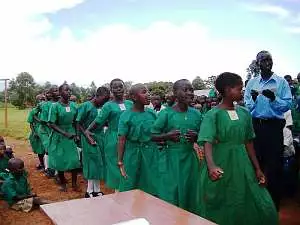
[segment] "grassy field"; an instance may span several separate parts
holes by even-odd
[[[8,111],[8,128],[5,128],[4,119],[4,108],[0,108],[0,135],[3,136],[8,137],[12,137],[16,139],[26,139],[28,136],[30,129],[28,123],[26,122],[27,120],[28,110],[20,110],[13,108],[9,108]]]

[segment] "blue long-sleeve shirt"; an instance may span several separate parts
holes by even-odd
[[[286,80],[274,74],[267,80],[263,80],[261,76],[255,77],[249,81],[246,87],[244,99],[245,105],[250,111],[253,118],[266,119],[273,119],[275,118],[280,119],[284,119],[284,113],[290,109],[292,105],[292,97],[290,88]],[[261,92],[267,89],[269,89],[274,92],[276,97],[274,101],[272,101],[268,98],[262,95]],[[251,94],[251,89],[260,92],[255,102],[253,100]]]

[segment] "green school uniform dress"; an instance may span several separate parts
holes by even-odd
[[[77,150],[77,146],[74,139],[69,139],[56,131],[52,130],[51,132],[48,151],[49,151],[49,167],[58,171],[66,171],[78,168],[80,168],[80,164],[79,157]],[[68,107],[59,102],[56,103],[52,104],[49,114],[49,122],[55,124],[61,129],[68,133],[75,134],[75,130],[73,122],[74,122],[76,117],[77,111],[75,106],[71,101]]]
[[[81,133],[82,158],[83,168],[83,174],[85,179],[92,180],[100,180],[104,179],[105,172],[104,161],[104,153],[103,148],[104,134],[102,126],[97,128],[97,129],[93,131],[94,135],[93,137],[97,144],[96,146],[90,145],[85,135]],[[87,129],[90,124],[94,121],[101,109],[97,109],[92,102],[88,101],[79,106],[76,121],[82,125],[84,129]]]
[[[158,159],[158,148],[156,144],[151,141],[151,129],[157,117],[154,110],[148,108],[143,112],[134,112],[130,110],[125,111],[121,116],[119,121],[118,134],[120,136],[126,136],[125,150],[123,159],[124,167],[128,177],[127,178],[121,177],[119,189],[121,191],[126,191],[136,189],[140,189],[153,195],[157,195],[158,169],[157,165]]]
[[[131,109],[132,105],[131,101],[126,100],[123,104],[120,105],[112,100],[103,105],[101,112],[97,116],[95,120],[96,124],[101,128],[108,121],[108,128],[105,133],[104,148],[105,155],[106,171],[106,185],[113,189],[118,189],[120,180],[120,172],[117,163],[117,143],[118,127],[120,115],[126,110]]]
[[[5,172],[6,168],[7,170],[9,158],[5,155],[1,157],[0,158],[0,173],[3,172]]]
[[[252,140],[255,136],[253,129],[251,116],[247,109],[239,106],[238,105],[235,111],[229,111],[216,107],[209,111],[203,121],[201,127],[201,131],[198,138],[198,143],[201,144],[208,142],[213,144],[213,150],[212,155],[216,166],[222,168],[224,172],[223,176],[217,181],[212,181],[209,177],[206,161],[201,168],[201,175],[199,178],[201,186],[200,199],[200,216],[204,217],[221,225],[257,225],[266,224],[271,225],[278,224],[278,219],[276,210],[273,202],[266,188],[259,186],[252,164],[248,156],[245,146],[245,142]]]
[[[188,130],[199,132],[201,123],[201,116],[198,110],[189,107],[187,112],[178,112],[171,108],[161,111],[152,129],[152,133],[156,134],[167,133],[173,130],[179,130],[181,134],[180,141],[177,143],[169,141],[167,142],[167,146],[159,153],[158,170],[160,179],[159,180],[159,187],[158,196],[162,199],[173,204],[191,212],[197,212],[198,205],[199,186],[200,164],[196,153],[193,147],[193,143],[187,141],[184,136]]]
[[[30,124],[32,124],[33,130],[31,130],[31,132],[29,136],[29,141],[31,145],[32,149],[35,154],[44,154],[45,152],[44,147],[40,138],[38,134],[38,129],[40,125],[34,118],[34,115],[38,116],[39,113],[38,108],[33,108],[29,113],[27,121]]]
[[[26,171],[24,171],[23,175],[17,178],[12,174],[10,173],[6,175],[4,182],[1,187],[1,191],[3,195],[3,199],[11,206],[16,202],[14,199],[14,197],[24,195],[29,195],[31,192],[31,188],[29,184],[27,179],[28,175]]]
[[[295,101],[292,106],[291,113],[292,111],[293,125],[292,130],[293,134],[300,134],[300,113],[297,109],[297,105]]]
[[[51,131],[51,130],[49,127],[42,123],[41,125],[40,123],[38,130],[39,136],[41,140],[44,147],[45,151],[47,151],[49,143],[49,138]],[[39,119],[43,122],[46,123],[48,122],[49,114],[50,109],[53,104],[55,104],[55,103],[51,101],[47,101],[39,104],[38,106],[40,109]]]

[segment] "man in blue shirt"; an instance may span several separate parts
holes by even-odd
[[[254,141],[254,145],[258,159],[267,179],[268,186],[267,186],[278,211],[281,197],[282,175],[282,156],[284,148],[283,143],[283,129],[285,125],[284,113],[290,109],[292,104],[292,97],[289,85],[288,84],[285,79],[278,76],[272,72],[273,62],[271,54],[266,51],[262,51],[257,54],[256,60],[260,69],[260,75],[250,80],[247,84],[244,97],[246,106],[250,111],[253,118],[253,126],[255,131],[256,137]]]

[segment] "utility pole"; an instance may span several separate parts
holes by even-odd
[[[7,101],[8,97],[7,90],[7,81],[10,79],[0,79],[0,81],[4,81],[5,83],[5,91],[4,89],[5,98],[4,96],[5,100],[4,98],[5,103],[3,104],[5,104],[4,108],[5,106],[5,128],[8,128],[8,108]]]

